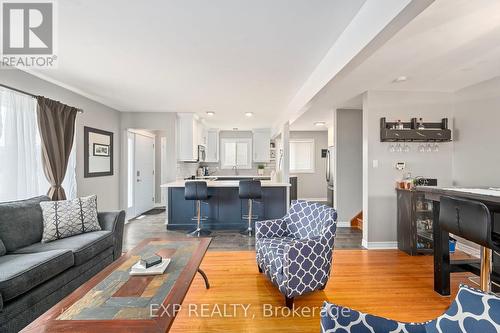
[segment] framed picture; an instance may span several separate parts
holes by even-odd
[[[84,127],[84,178],[107,176],[113,175],[113,133],[111,132],[89,127]]]
[[[109,145],[106,145],[95,143],[93,145],[93,155],[96,156],[101,156],[108,157],[110,156],[109,151]]]

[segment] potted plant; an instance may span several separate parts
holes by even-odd
[[[263,176],[264,174],[264,170],[265,166],[261,164],[257,166],[258,170],[258,174],[259,176]]]

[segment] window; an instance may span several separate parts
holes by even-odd
[[[290,139],[290,173],[315,173],[315,145],[313,139]]]
[[[236,167],[239,169],[252,169],[252,161],[251,157],[252,147],[252,142],[251,138],[222,138],[221,141],[221,169],[231,169]]]
[[[24,199],[40,195],[46,194],[50,186],[44,174],[41,156],[41,140],[39,134],[36,115],[36,100],[30,96],[0,87],[0,160],[2,164],[0,171],[0,202]],[[76,198],[76,158],[74,147],[71,153],[65,178],[62,184],[68,198]]]

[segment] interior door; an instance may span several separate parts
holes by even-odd
[[[135,147],[134,151],[135,155],[135,174],[134,172],[135,180],[134,203],[136,216],[137,216],[153,208],[154,206],[154,156],[155,152],[154,147],[154,138],[135,133]]]

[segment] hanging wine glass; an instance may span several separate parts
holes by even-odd
[[[405,153],[409,153],[410,152],[410,148],[409,144],[405,143],[404,146],[403,150]]]
[[[394,144],[390,144],[389,148],[389,152],[392,153],[396,152],[395,151],[395,145]]]
[[[438,151],[439,153],[439,147],[438,143],[435,143],[433,147],[433,151],[437,153]]]

